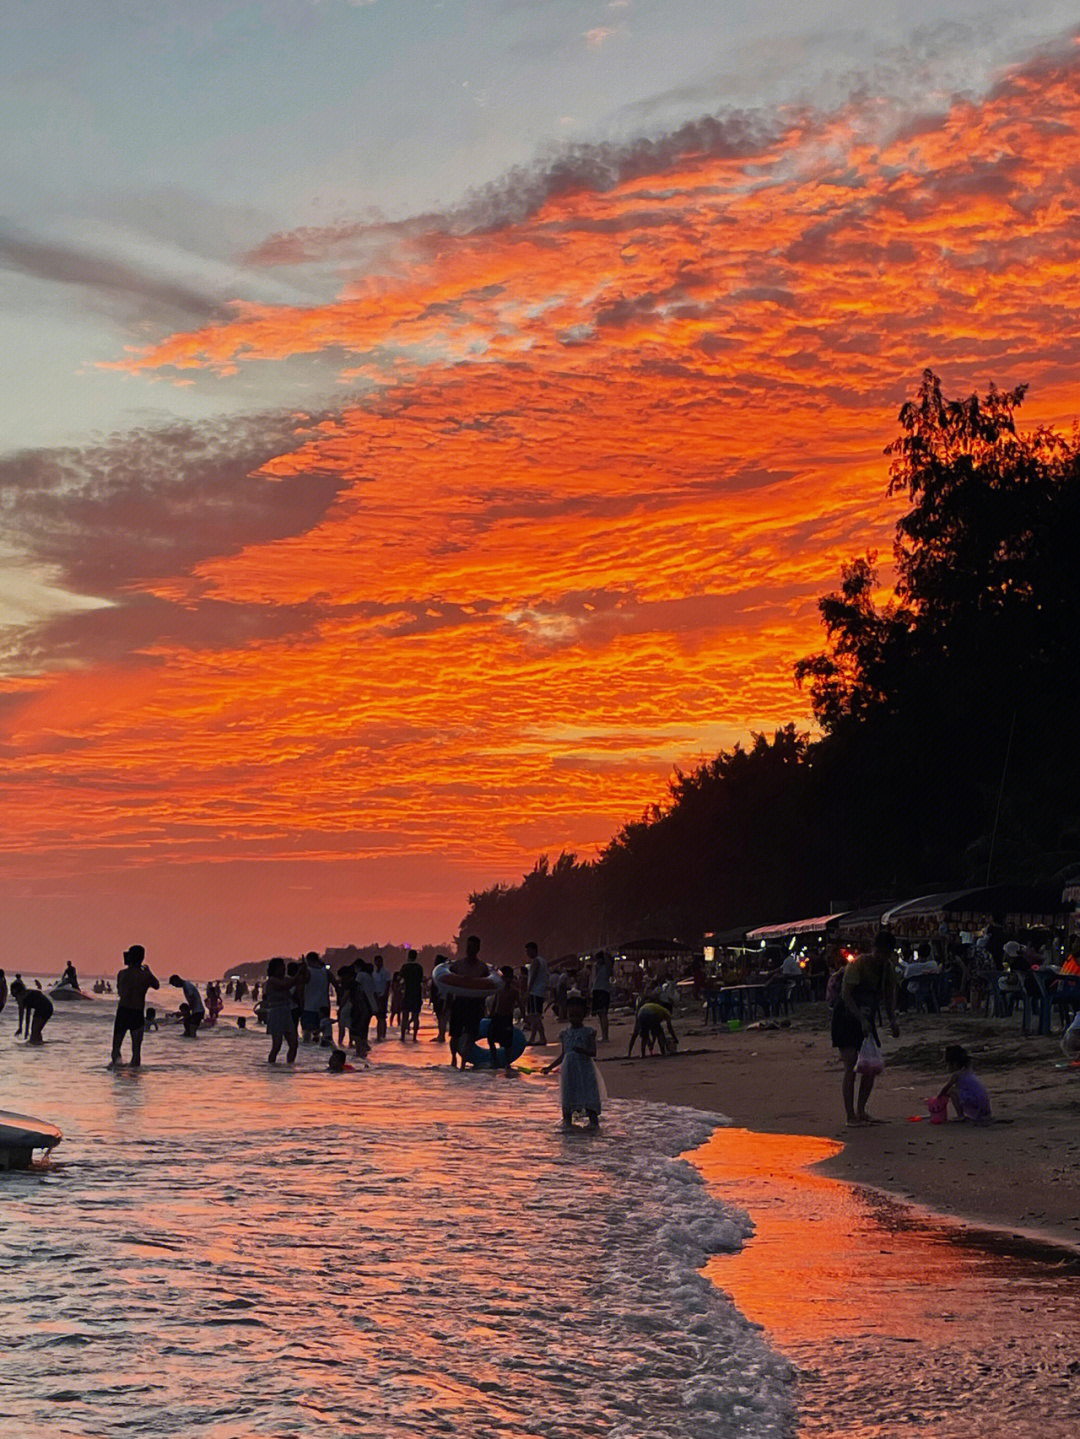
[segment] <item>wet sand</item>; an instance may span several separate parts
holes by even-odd
[[[630,1022],[622,1018],[612,1025],[612,1043],[601,1048],[602,1074],[612,1097],[652,1099],[718,1112],[756,1133],[813,1136],[837,1141],[818,1160],[821,1173],[876,1188],[939,1212],[1001,1230],[1039,1235],[1072,1245],[1080,1245],[1080,1069],[1060,1069],[1059,1037],[1022,1036],[1018,1017],[993,1021],[976,1016],[901,1015],[901,1039],[884,1038],[886,1071],[876,1084],[869,1110],[885,1123],[850,1131],[843,1122],[839,1057],[830,1045],[825,1005],[803,1005],[796,1008],[789,1028],[713,1032],[692,1015],[677,1022],[681,1048],[675,1056],[624,1059]],[[948,1041],[964,1044],[990,1093],[996,1120],[984,1129],[951,1121],[940,1127],[927,1123],[925,1100],[946,1082],[941,1052]]]
[[[798,1374],[799,1434],[851,1439],[914,1433],[949,1439],[1008,1434],[1014,1439],[1061,1439],[1074,1433],[1080,1404],[1080,1363],[1074,1345],[1080,1329],[1080,1258],[1057,1247],[1013,1240],[939,1221],[883,1194],[822,1175],[819,1163],[838,1149],[834,1141],[721,1128],[691,1157],[717,1198],[749,1208],[756,1232],[739,1254],[713,1257],[705,1271],[795,1364]]]

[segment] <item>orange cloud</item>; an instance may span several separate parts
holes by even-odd
[[[307,421],[250,462],[259,486],[292,486],[288,515],[261,512],[258,526],[133,577],[110,616],[66,621],[76,659],[79,637],[117,627],[108,656],[10,686],[3,762],[10,795],[0,849],[69,875],[79,853],[115,869],[181,863],[193,868],[263,859],[304,866],[411,864],[421,855],[443,876],[445,930],[462,908],[464,886],[519,872],[539,849],[595,845],[657,795],[670,766],[807,712],[790,665],[818,643],[815,601],[851,554],[873,545],[887,555],[896,504],[885,500],[883,450],[899,403],[925,363],[940,369],[948,389],[1032,381],[1034,418],[1071,418],[1078,359],[1080,74],[1074,48],[1004,77],[991,96],[912,121],[865,102],[832,117],[789,113],[771,126],[690,127],[678,137],[548,175],[542,184],[439,220],[271,237],[261,264],[356,263],[338,301],[309,308],[237,306],[228,321],[172,335],[124,362],[130,369],[208,378],[313,353],[344,355],[343,375],[375,386],[368,397]],[[317,514],[300,514],[303,485],[320,485]],[[145,618],[136,643],[131,626],[135,594]]]

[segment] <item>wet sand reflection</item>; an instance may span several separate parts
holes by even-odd
[[[717,1197],[748,1207],[757,1231],[740,1255],[712,1259],[705,1272],[800,1366],[803,1433],[855,1439],[914,1430],[940,1439],[1003,1434],[1049,1438],[1075,1434],[1080,1407],[1080,1370],[1075,1341],[1080,1332],[1079,1257],[1052,1246],[941,1222],[883,1194],[823,1176],[809,1167],[841,1148],[832,1140],[720,1129],[691,1158]]]

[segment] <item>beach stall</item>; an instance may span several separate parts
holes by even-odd
[[[782,924],[765,925],[747,932],[746,940],[761,949],[778,943],[788,950],[792,949],[792,940],[807,942],[816,939],[824,939],[827,933],[836,931],[840,922],[844,917],[844,911],[786,922]]]
[[[915,942],[931,938],[943,922],[952,934],[978,933],[996,918],[1006,929],[1019,930],[1041,928],[1052,930],[1061,925],[1067,912],[1067,905],[1060,892],[1047,888],[1012,885],[1000,885],[924,895],[904,902],[884,912],[881,922],[899,939]]]
[[[641,993],[647,979],[656,979],[669,970],[676,979],[689,974],[694,952],[693,947],[677,940],[660,937],[648,937],[621,943],[613,952],[616,980],[633,993]]]
[[[881,901],[840,915],[836,931],[839,942],[845,949],[860,951],[867,949],[871,946],[878,931],[882,927],[885,914],[898,906],[898,900]]]

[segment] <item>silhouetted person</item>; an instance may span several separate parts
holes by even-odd
[[[400,1017],[401,1027],[401,1041],[405,1041],[408,1030],[412,1028],[414,1043],[418,1038],[418,1034],[423,996],[424,970],[418,960],[417,950],[409,950],[406,962],[399,972],[401,983]]]
[[[7,1001],[8,991],[8,987],[6,977],[4,970],[0,967],[0,1013],[2,1013]]]
[[[77,990],[80,988],[76,969],[72,961],[68,960],[59,982],[61,985],[68,986]]]
[[[456,1067],[459,1058],[462,1070],[479,1034],[479,1026],[484,1017],[488,993],[479,991],[475,993],[458,993],[451,996],[449,1026],[451,1064]],[[451,981],[462,979],[473,981],[489,978],[490,970],[479,958],[481,942],[479,937],[474,935],[467,938],[465,956],[451,964]]]
[[[29,1023],[28,1044],[39,1045],[43,1044],[42,1032],[45,1025],[51,1018],[54,1012],[53,1002],[42,992],[36,989],[26,993],[24,997],[24,1010]]]
[[[283,1041],[287,1041],[287,1063],[294,1064],[298,1047],[298,1034],[294,1006],[299,1003],[297,991],[304,981],[298,964],[293,966],[293,975],[286,973],[285,961],[278,956],[269,961],[263,992],[267,1030],[272,1042],[267,1063],[275,1064]]]
[[[15,1033],[17,1038],[23,1033],[26,1018],[25,999],[27,989],[20,973],[17,972],[10,986],[10,993],[17,1005],[17,1027]]]
[[[183,1019],[183,1029],[184,1037],[196,1038],[199,1027],[205,1018],[205,1005],[197,987],[192,981],[184,979],[174,973],[169,980],[170,986],[180,988],[183,992],[185,1002],[180,1005],[180,1013]]]
[[[529,1027],[528,1044],[547,1046],[547,1040],[543,1017],[549,985],[549,968],[546,960],[539,953],[537,943],[527,942],[525,948],[529,963],[527,982],[526,1021]]]
[[[148,989],[159,989],[159,982],[144,962],[145,953],[143,945],[134,945],[124,952],[124,968],[117,974],[116,987],[118,1002],[114,1026],[110,1068],[121,1064],[121,1047],[125,1034],[131,1033],[131,1066],[138,1067],[141,1063],[141,1049],[145,1026],[145,1000]]]
[[[429,998],[437,1023],[437,1033],[431,1041],[441,1043],[445,1041],[446,1037],[450,1001],[448,995],[441,990],[434,976],[434,970],[441,965],[449,962],[447,956],[440,954],[436,954],[432,977],[429,984]]]
[[[374,1011],[376,1022],[376,1038],[381,1041],[386,1038],[389,993],[391,984],[391,976],[385,968],[383,956],[377,953],[373,959],[372,980],[375,998]]]

